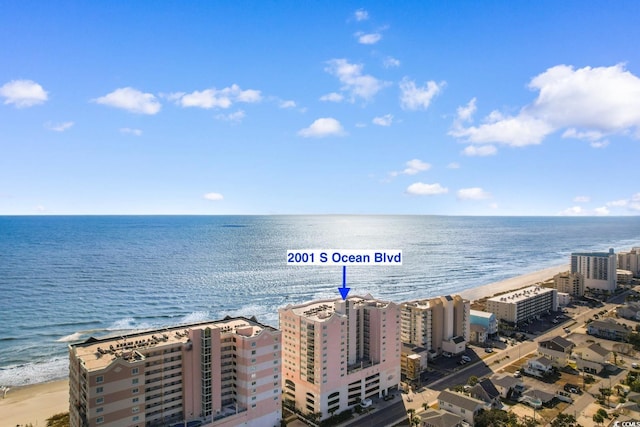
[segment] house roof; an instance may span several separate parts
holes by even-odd
[[[451,427],[458,426],[463,420],[460,416],[443,410],[428,409],[427,411],[419,414],[423,422],[433,426],[442,427]]]
[[[541,347],[557,351],[566,352],[566,350],[570,350],[571,348],[576,347],[574,343],[560,336],[556,336],[549,340],[539,342],[539,346]]]
[[[474,398],[458,393],[452,392],[447,390],[443,390],[438,396],[438,400],[441,401],[452,404],[454,406],[468,410],[473,412],[480,406],[484,407],[484,402]]]
[[[459,344],[465,341],[464,337],[460,336],[455,336],[457,337],[453,337],[452,340],[454,343]]]
[[[594,352],[603,357],[607,356],[611,351],[606,349],[599,345],[595,343],[591,343],[587,348]]]
[[[492,400],[499,396],[500,394],[493,383],[490,379],[484,379],[475,385],[471,390],[472,395],[481,395],[483,390],[485,395],[486,394],[489,399]]]
[[[552,361],[549,359],[543,356],[540,357],[536,359],[531,359],[547,367],[553,366],[552,365]]]
[[[539,398],[543,403],[551,401],[555,396],[554,394],[535,389],[532,389],[525,392],[524,395],[526,395],[534,397]]]
[[[602,329],[607,330],[611,330],[625,333],[629,331],[621,325],[613,321],[596,321],[589,323],[588,328]]]
[[[506,375],[505,376],[499,377],[492,379],[492,383],[501,387],[507,388],[511,388],[515,386],[516,384],[520,384],[523,382],[518,379],[514,377]]]

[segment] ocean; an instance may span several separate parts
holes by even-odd
[[[232,316],[256,316],[260,322],[277,327],[277,308],[318,298],[337,298],[342,281],[341,267],[287,266],[286,251],[292,249],[402,249],[404,265],[348,267],[347,285],[356,296],[370,293],[373,297],[397,302],[452,293],[569,262],[571,251],[622,251],[640,245],[640,217],[463,217],[429,216],[324,216],[0,216],[0,385],[25,385],[63,378],[68,374],[67,344],[95,337]]]

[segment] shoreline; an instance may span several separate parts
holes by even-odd
[[[0,398],[0,417],[6,425],[14,426],[31,423],[35,426],[46,425],[46,419],[58,413],[69,411],[69,393],[68,378],[48,382],[12,387],[4,399]],[[464,298],[473,301],[486,297],[490,297],[498,293],[517,289],[546,281],[559,272],[567,271],[569,267],[567,263],[500,281],[475,287],[458,293]]]

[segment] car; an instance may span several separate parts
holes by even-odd
[[[573,384],[567,383],[564,387],[564,391],[576,394],[579,394],[579,388],[578,386]]]
[[[452,356],[452,354],[448,352],[443,352],[442,355],[447,358],[451,358]]]
[[[521,376],[521,372],[518,370],[514,372],[514,377],[516,378],[520,378]]]
[[[552,321],[553,324],[557,324],[560,322],[556,319],[555,319],[553,320]]]
[[[360,403],[360,406],[364,408],[366,408],[372,405],[372,400],[368,398],[364,398]]]
[[[564,332],[567,333],[571,333],[571,332],[570,328],[566,327],[568,328],[564,328]]]
[[[470,362],[471,360],[471,358],[469,356],[463,355],[462,354],[461,359],[464,360],[466,362]]]
[[[639,366],[637,362],[636,364],[635,362],[631,364],[631,367],[634,369],[638,369]]]
[[[489,348],[485,348],[485,352],[487,353],[491,353],[493,352],[493,348],[487,347]]]

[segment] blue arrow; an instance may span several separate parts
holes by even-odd
[[[343,266],[343,280],[342,287],[338,289],[341,295],[343,300],[346,300],[348,294],[350,290],[350,288],[346,287],[346,266]]]

